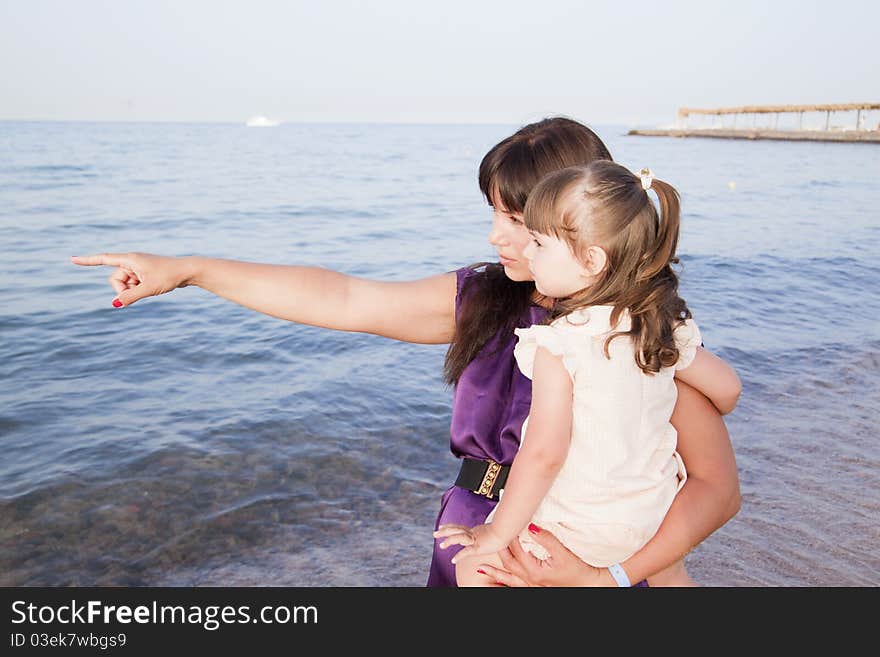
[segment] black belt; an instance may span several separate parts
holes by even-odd
[[[500,464],[491,460],[483,460],[464,457],[455,485],[494,500],[498,500],[500,491],[504,488],[511,466]]]

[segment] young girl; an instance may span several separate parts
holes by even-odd
[[[466,545],[454,558],[458,585],[491,585],[493,581],[477,567],[518,537],[525,548],[541,560],[548,556],[524,528],[532,522],[554,533],[565,546],[588,564],[608,568],[619,585],[631,585],[620,565],[653,537],[687,475],[676,449],[676,432],[669,420],[676,400],[675,376],[704,393],[723,415],[734,409],[741,387],[736,374],[725,362],[701,348],[700,333],[678,291],[678,279],[672,268],[679,232],[679,198],[675,189],[643,170],[639,177],[612,161],[597,161],[587,166],[565,168],[544,178],[528,196],[523,219],[534,241],[523,251],[539,293],[556,301],[546,323],[516,330],[519,340],[514,352],[520,370],[532,380],[532,402],[522,430],[522,444],[511,468],[501,500],[484,525],[442,525],[434,535],[445,539],[439,546]],[[691,583],[681,562],[666,572],[666,585],[687,585]],[[652,188],[659,198],[660,216],[648,194]]]

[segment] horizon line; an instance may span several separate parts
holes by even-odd
[[[539,117],[520,121],[415,121],[403,120],[399,121],[373,120],[290,120],[276,119],[279,125],[267,127],[281,127],[285,125],[400,125],[427,126],[431,125],[454,126],[520,126],[541,120]],[[245,121],[218,120],[150,119],[77,119],[47,118],[0,118],[0,123],[105,123],[128,124],[175,124],[198,125],[230,125],[248,127]],[[599,121],[586,124],[600,126],[643,126],[645,122],[611,122]],[[556,116],[572,116],[561,114],[547,114],[544,118]],[[574,119],[584,123],[582,119]]]

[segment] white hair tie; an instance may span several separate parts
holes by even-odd
[[[646,192],[652,187],[652,183],[654,178],[653,174],[649,168],[642,168],[638,174],[641,181],[641,186]]]

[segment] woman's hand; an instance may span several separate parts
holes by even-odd
[[[491,524],[484,524],[471,527],[454,524],[443,524],[432,534],[436,538],[446,538],[440,543],[439,548],[444,549],[452,545],[466,546],[452,557],[451,561],[453,565],[465,557],[492,554],[504,549],[506,541],[497,534]]]
[[[74,264],[86,266],[108,265],[117,267],[110,276],[109,281],[117,295],[111,304],[117,308],[130,305],[141,299],[151,296],[156,296],[187,285],[188,268],[183,258],[161,256],[142,253],[106,253],[92,256],[74,256],[70,259]]]
[[[541,561],[523,549],[518,539],[513,540],[507,548],[499,552],[504,570],[484,563],[478,567],[498,584],[513,587],[530,586],[551,586],[564,587],[587,586],[593,587],[608,586],[613,587],[617,585],[607,569],[594,567],[582,561],[562,544],[553,534],[534,525],[529,525],[533,540],[543,546],[551,554],[546,561]]]

